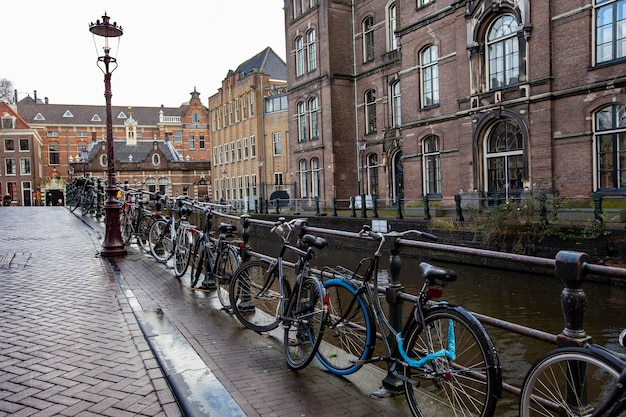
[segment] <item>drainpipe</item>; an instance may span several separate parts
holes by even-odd
[[[355,152],[357,175],[357,196],[361,193],[363,179],[361,170],[360,161],[359,129],[358,104],[357,66],[356,58],[355,23],[355,0],[351,0],[352,47],[353,51],[353,69],[354,91],[355,126]]]

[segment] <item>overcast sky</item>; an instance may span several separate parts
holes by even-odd
[[[176,107],[189,100],[194,87],[200,92],[202,101],[206,104],[208,96],[216,93],[228,71],[269,46],[282,58],[286,58],[284,28],[284,0],[180,0],[176,1],[152,0],[17,0],[3,2],[0,27],[4,41],[0,49],[0,78],[9,79],[18,91],[18,100],[37,91],[38,98],[48,97],[51,104],[104,104],[104,75],[96,65],[98,55],[103,55],[102,50],[96,50],[88,24],[102,18],[104,12],[124,30],[117,52],[113,49],[119,65],[112,75],[112,104],[126,106],[157,106]],[[109,45],[116,48],[118,43],[114,42]]]

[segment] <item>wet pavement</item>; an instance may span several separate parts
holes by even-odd
[[[402,396],[379,398],[372,395],[380,386],[385,373],[376,367],[366,367],[350,377],[339,377],[326,372],[316,361],[300,372],[291,371],[285,364],[280,333],[261,334],[248,330],[220,306],[215,293],[190,289],[188,274],[180,280],[174,277],[173,271],[131,245],[126,256],[108,259],[99,257],[104,234],[104,222],[73,214],[63,207],[5,207],[0,210],[0,416],[182,416],[394,416],[411,415]]]

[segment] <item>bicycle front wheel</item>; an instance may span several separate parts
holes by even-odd
[[[443,305],[427,309],[424,314],[425,328],[418,322],[405,335],[405,350],[409,357],[418,360],[426,355],[443,349],[455,352],[454,358],[442,357],[435,358],[419,368],[408,366],[404,368],[405,376],[409,378],[404,384],[408,403],[414,416],[426,417],[437,416],[445,417],[455,415],[488,417],[493,415],[498,397],[501,395],[501,381],[498,359],[492,342],[482,325],[468,312],[462,308]]]
[[[149,244],[148,240],[149,232],[150,228],[154,221],[153,217],[150,215],[143,215],[139,221],[138,230],[135,232],[137,237],[137,243],[140,248],[144,251],[149,251]]]
[[[188,268],[193,242],[191,232],[182,228],[178,230],[176,238],[176,245],[174,249],[174,270],[175,276],[179,278],[183,276]]]
[[[272,330],[278,326],[277,316],[281,293],[277,268],[267,260],[252,260],[243,264],[238,268],[233,276],[229,292],[230,303],[235,315],[242,324],[248,328],[260,332]],[[289,289],[284,279],[284,286],[283,290],[285,298],[289,296]]]
[[[590,416],[607,398],[615,386],[621,371],[621,365],[594,354],[583,348],[572,347],[553,350],[538,360],[529,370],[523,384],[520,399],[520,417],[554,416],[559,417]]]
[[[119,220],[121,235],[123,241],[125,246],[128,246],[131,242],[132,237],[134,232],[132,222],[127,213],[122,210],[120,213]]]
[[[311,277],[306,277],[297,293],[294,292],[295,299],[291,301],[290,311],[283,321],[285,327],[284,334],[284,350],[288,366],[292,369],[299,370],[307,366],[313,358],[322,340],[326,316],[326,310],[324,305],[325,291],[320,281]]]
[[[220,253],[216,262],[216,275],[215,273],[218,298],[224,309],[230,309],[231,305],[229,295],[230,284],[234,273],[239,266],[239,257],[236,249],[229,245],[227,245]]]
[[[195,243],[190,262],[191,264],[191,275],[190,282],[191,288],[195,288],[200,277],[202,273],[205,262],[206,250],[206,245],[204,241],[204,235],[201,235]]]
[[[362,363],[356,362],[370,359],[374,351],[375,339],[375,327],[371,312],[362,296],[358,294],[353,284],[344,279],[329,279],[324,284],[328,301],[328,311],[323,338],[316,355],[318,359],[330,372],[340,375],[348,375],[354,373],[362,367]]]
[[[161,220],[157,220],[152,225],[149,232],[149,244],[150,252],[157,261],[161,262],[165,262],[171,257],[172,245],[171,234],[168,222]]]

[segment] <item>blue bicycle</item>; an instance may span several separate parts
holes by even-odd
[[[477,319],[465,309],[443,302],[431,301],[442,296],[441,288],[456,279],[456,273],[421,262],[419,269],[425,281],[417,297],[411,312],[401,331],[396,331],[385,314],[379,298],[377,285],[381,249],[385,241],[385,235],[371,230],[365,225],[358,235],[378,241],[378,245],[373,258],[363,258],[355,272],[343,267],[324,268],[323,275],[330,278],[323,283],[329,299],[329,307],[323,340],[317,352],[317,359],[330,371],[341,376],[356,372],[366,363],[387,362],[389,373],[403,384],[409,406],[414,416],[493,416],[497,400],[501,395],[501,375],[498,356],[489,335]],[[414,232],[425,238],[437,239],[432,235],[417,231],[407,231],[393,234],[398,238]],[[376,338],[381,338],[384,343],[384,354],[375,353]],[[366,270],[362,276],[358,273],[363,266]]]

